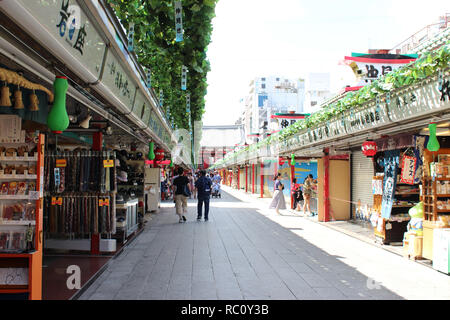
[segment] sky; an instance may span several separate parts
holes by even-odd
[[[354,76],[349,67],[338,63],[353,52],[365,52],[369,49],[391,49],[427,25],[437,22],[439,16],[450,12],[450,1],[445,0],[299,0],[219,0],[216,7],[216,16],[213,20],[213,30],[211,40],[207,53],[212,68],[207,77],[208,87],[203,125],[217,125],[234,124],[242,112],[238,101],[248,93],[250,81],[256,77],[271,75],[296,79],[300,77],[305,78],[309,72],[329,72],[331,77],[331,91],[336,92],[345,85],[354,83]]]

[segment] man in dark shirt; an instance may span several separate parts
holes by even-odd
[[[179,216],[179,222],[185,222],[186,218],[183,214],[187,212],[187,201],[186,188],[190,191],[189,180],[186,176],[183,175],[184,170],[182,168],[178,168],[177,172],[178,176],[173,180],[174,196],[176,212]]]
[[[198,191],[198,203],[197,210],[198,212],[197,221],[200,221],[202,216],[202,210],[203,202],[205,205],[205,221],[208,221],[209,208],[209,204],[211,191],[211,187],[212,183],[210,179],[206,177],[206,173],[205,170],[201,170],[200,173],[200,177],[195,183],[195,187]]]

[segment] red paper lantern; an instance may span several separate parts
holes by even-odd
[[[158,161],[162,161],[160,160],[164,159],[164,149],[161,149],[159,148],[155,150],[155,160]]]
[[[281,167],[285,162],[285,160],[281,157],[279,157],[279,161],[278,162]]]
[[[362,148],[361,148],[364,155],[368,157],[374,157],[377,152],[377,145],[375,141],[371,140],[367,140],[362,144]]]

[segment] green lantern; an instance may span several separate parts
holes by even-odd
[[[150,142],[149,145],[149,149],[148,158],[149,160],[153,160],[155,159],[154,146],[154,142]]]
[[[295,162],[296,164],[295,159],[295,154],[291,154],[291,160],[290,164],[293,166],[295,166]]]
[[[61,76],[57,76],[53,84],[54,94],[54,101],[53,106],[51,110],[48,115],[47,122],[48,127],[55,133],[59,134],[66,130],[69,125],[69,119],[66,108],[66,94],[68,87],[68,82],[67,77]]]
[[[429,127],[429,134],[430,134],[428,143],[427,144],[427,149],[430,151],[434,152],[439,150],[440,148],[440,146],[436,136],[436,130],[437,124],[435,123],[430,123],[428,127]]]

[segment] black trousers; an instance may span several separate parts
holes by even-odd
[[[197,218],[201,218],[202,216],[202,212],[203,202],[205,205],[205,219],[208,219],[210,197],[200,197],[199,195],[198,199],[198,203],[197,208],[198,215]]]

